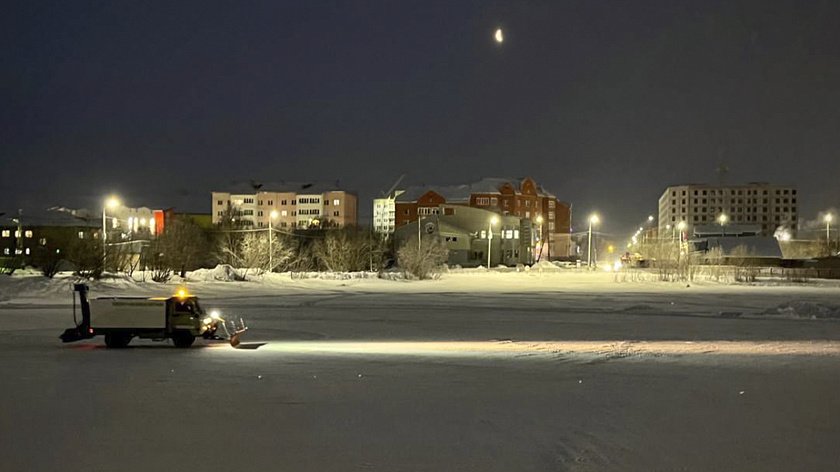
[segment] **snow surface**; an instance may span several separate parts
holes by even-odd
[[[840,470],[840,413],[840,327],[836,318],[840,289],[834,282],[785,285],[618,283],[611,274],[570,271],[484,271],[452,270],[437,280],[417,282],[379,278],[377,274],[272,274],[246,282],[221,282],[209,271],[188,274],[185,286],[202,297],[205,307],[245,316],[251,327],[239,350],[222,343],[200,343],[189,351],[166,344],[136,339],[128,350],[104,350],[101,339],[63,346],[56,337],[72,323],[70,276],[51,280],[30,276],[0,277],[0,455],[4,470],[184,470],[397,471],[697,470],[701,471]],[[153,296],[173,293],[180,283],[159,284],[116,278],[90,283],[93,295]]]

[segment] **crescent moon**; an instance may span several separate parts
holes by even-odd
[[[502,43],[504,39],[502,30],[500,28],[496,30],[495,34],[495,38],[496,42],[501,43]]]

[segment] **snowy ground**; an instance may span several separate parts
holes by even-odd
[[[685,470],[692,471],[840,470],[840,318],[840,288],[833,282],[815,282],[796,286],[765,283],[754,285],[615,283],[613,275],[601,273],[487,273],[466,271],[423,283],[372,278],[294,279],[287,274],[244,283],[206,281],[206,274],[196,274],[186,285],[210,306],[245,315],[251,327],[242,350],[216,343],[179,351],[168,344],[134,340],[131,350],[107,351],[99,341],[61,345],[57,335],[71,323],[69,280],[0,276],[0,455],[4,470],[256,470],[333,471],[354,470],[413,471]],[[176,286],[111,280],[92,284],[94,295],[160,295],[173,292]]]

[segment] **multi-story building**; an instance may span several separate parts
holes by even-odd
[[[416,243],[418,237],[437,237],[448,249],[448,264],[466,267],[487,266],[488,260],[491,268],[501,264],[509,266],[521,264],[531,264],[535,262],[536,233],[531,219],[508,215],[501,216],[495,211],[455,204],[440,204],[438,212],[422,216],[414,222],[400,226],[393,234],[401,244]]]
[[[75,239],[99,238],[102,226],[101,217],[80,216],[76,212],[62,208],[52,208],[47,210],[34,213],[23,211],[0,215],[0,257],[20,257],[25,264],[32,264],[35,256],[41,251],[47,250],[58,253],[66,252]]]
[[[394,226],[398,228],[418,220],[421,216],[438,215],[442,204],[466,206],[487,210],[503,216],[513,216],[530,220],[535,228],[538,247],[546,247],[546,256],[554,259],[568,257],[571,244],[571,207],[537,184],[533,179],[527,177],[519,179],[486,178],[471,184],[444,186],[430,186],[410,187],[395,198],[395,213]]]
[[[724,224],[760,226],[760,235],[773,236],[777,228],[782,227],[797,229],[799,204],[796,187],[789,185],[777,185],[761,182],[753,182],[745,185],[726,185],[692,184],[670,186],[663,193],[659,200],[659,234],[666,234],[681,221],[686,223],[686,232],[691,235],[695,227],[720,224],[723,220]]]
[[[227,191],[212,191],[212,224],[219,224],[228,219],[248,226],[267,227],[272,223],[272,214],[276,214],[273,223],[275,228],[308,228],[319,227],[323,228],[352,226],[357,224],[357,199],[356,195],[329,185],[281,183],[260,185],[247,184],[235,186]]]
[[[405,192],[401,190],[397,190],[390,195],[386,197],[374,199],[373,204],[373,227],[376,232],[384,234],[393,234],[396,226],[396,209],[395,198]]]

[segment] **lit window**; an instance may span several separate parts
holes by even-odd
[[[281,212],[281,216],[285,217],[285,216],[289,215],[288,214],[287,210],[282,210]]]
[[[337,210],[333,212],[333,216],[337,216],[336,217],[340,216],[339,213],[339,211]]]
[[[340,200],[338,199],[334,199],[333,201],[333,205],[336,206],[340,205]]]
[[[11,254],[10,253],[10,249],[9,248],[5,248],[4,250],[4,254],[7,255]]]
[[[28,255],[30,254],[30,248],[25,248],[25,254]]]
[[[505,238],[508,239],[513,239],[514,235],[514,234],[513,230],[505,230]]]
[[[16,230],[14,234],[15,239],[16,238],[20,238],[21,236],[21,232],[18,230]]]
[[[44,245],[46,245],[47,240],[45,239],[47,238],[42,238],[39,240],[39,244],[43,246]]]
[[[2,233],[2,237],[10,237],[10,230],[3,230]]]
[[[555,225],[554,222],[549,222],[549,230],[553,231],[555,229]]]
[[[525,216],[526,218],[530,218],[530,211],[526,211],[525,214]]]
[[[79,231],[78,234],[78,238],[80,239],[84,239],[84,233],[83,231]]]
[[[520,230],[517,229],[513,230],[513,238],[515,239],[519,239],[520,236],[519,231]]]
[[[487,232],[485,230],[481,230],[480,235],[480,239],[485,239],[487,236]]]

